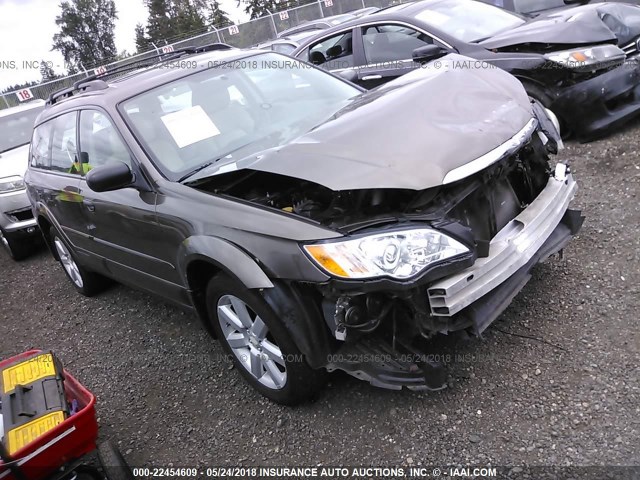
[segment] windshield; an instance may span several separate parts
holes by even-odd
[[[0,117],[0,154],[26,144],[30,142],[36,117],[45,108],[41,105],[40,107],[23,110],[19,110],[12,114]]]
[[[221,165],[266,149],[287,143],[321,123],[349,103],[349,99],[359,94],[359,90],[319,69],[275,53],[265,53],[233,61],[233,69],[226,64],[184,77],[127,100],[122,106],[125,119],[132,128],[158,168],[170,179],[179,180],[188,177],[190,173],[209,164]]]
[[[451,36],[465,42],[473,42],[488,38],[500,32],[522,25],[525,21],[518,16],[497,7],[478,2],[461,0],[443,0],[438,2],[429,3],[428,7],[416,14],[415,18],[441,30]]]

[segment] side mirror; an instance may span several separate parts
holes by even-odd
[[[357,82],[358,78],[358,74],[354,69],[350,68],[342,70],[339,72],[337,72],[337,75],[346,80],[354,83]]]
[[[111,164],[97,167],[89,171],[86,176],[87,185],[95,192],[106,192],[120,189],[130,185],[134,182],[134,176],[129,166],[122,162],[118,162]]]
[[[420,63],[432,61],[442,57],[446,55],[451,52],[446,49],[437,45],[432,44],[428,45],[422,46],[413,50],[412,54],[412,58],[414,62],[418,62]]]

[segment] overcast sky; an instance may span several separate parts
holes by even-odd
[[[40,80],[41,76],[38,68],[23,64],[24,61],[39,61],[43,59],[53,63],[53,68],[56,73],[64,73],[63,57],[57,52],[51,52],[52,37],[58,31],[54,20],[60,12],[60,0],[0,0],[0,89],[27,81]],[[115,0],[118,17],[115,29],[115,41],[118,51],[126,50],[130,53],[135,51],[134,28],[137,23],[146,24],[147,12],[142,0]],[[246,21],[247,17],[242,10],[242,6],[238,9],[236,0],[221,0],[220,4],[235,23]],[[16,61],[16,68],[8,68],[7,62]]]

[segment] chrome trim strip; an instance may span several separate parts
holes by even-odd
[[[445,176],[443,181],[443,185],[449,184],[460,180],[480,171],[508,155],[513,153],[525,143],[530,138],[537,127],[538,121],[533,117],[525,126],[510,139],[482,156],[466,164],[449,171]]]
[[[511,277],[517,270],[526,265],[549,237],[560,222],[577,190],[577,184],[570,173],[563,178],[550,178],[546,187],[530,205],[500,231],[491,241],[489,257],[478,259],[472,267],[437,282],[429,287],[428,293],[432,315],[439,316],[452,316],[482,297]],[[448,313],[436,312],[437,307],[448,309]]]

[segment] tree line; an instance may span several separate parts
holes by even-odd
[[[62,53],[67,71],[63,74],[72,75],[102,65],[165,45],[179,39],[216,29],[220,29],[233,24],[228,15],[221,7],[219,0],[143,0],[148,13],[146,24],[138,23],[132,33],[135,37],[136,52],[116,51],[114,30],[118,15],[114,0],[63,0],[60,4],[60,12],[55,21],[59,31],[53,36],[52,50]],[[314,2],[315,0],[237,0],[239,6],[244,4],[244,11],[253,19],[281,10]],[[60,77],[43,61],[41,70],[42,78],[41,82],[49,81]],[[33,86],[39,82],[27,82],[3,90],[12,91]]]

